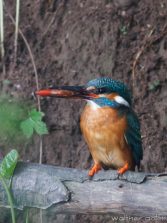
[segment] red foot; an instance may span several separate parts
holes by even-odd
[[[94,164],[92,168],[90,169],[88,174],[90,177],[94,176],[94,174],[98,172],[100,169],[101,171],[101,165],[99,164]]]
[[[118,169],[118,173],[122,175],[123,174],[129,169],[129,164],[127,162],[122,168]]]

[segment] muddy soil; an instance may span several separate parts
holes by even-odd
[[[31,49],[34,59],[38,74],[40,88],[44,88],[52,85],[82,85],[92,79],[103,76],[108,76],[122,81],[132,88],[133,92],[133,106],[140,119],[144,154],[144,156],[141,166],[142,171],[157,172],[162,172],[167,171],[167,54],[167,4],[166,0],[156,1],[158,0],[128,0],[124,1],[120,0],[99,0],[95,1],[91,0],[87,1],[83,0],[49,0],[33,1],[21,1],[20,28],[26,39]],[[49,135],[43,137],[43,162],[45,163],[68,167],[83,168],[89,168],[92,161],[85,142],[81,134],[79,123],[80,115],[85,104],[81,101],[66,100],[49,98],[50,99],[41,99],[41,107],[43,112],[45,112],[45,118],[49,131]],[[14,30],[14,26],[8,14],[14,15],[15,6],[13,1],[9,0],[5,4],[6,11],[5,18],[5,27],[6,75],[1,74],[1,80],[6,79],[10,80],[14,86],[20,86],[17,89],[17,94],[36,103],[31,93],[36,90],[35,76],[30,55],[24,42],[22,37],[19,36],[17,59],[16,67],[13,64],[14,52],[13,53]],[[111,222],[110,217],[96,216],[78,216],[58,216],[56,220],[50,222]],[[24,150],[20,150],[22,160],[29,160],[37,163],[39,155],[39,142],[38,138]]]

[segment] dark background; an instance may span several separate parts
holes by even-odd
[[[21,1],[20,28],[30,45],[37,69],[40,88],[45,88],[51,85],[82,85],[86,83],[90,80],[102,76],[106,76],[123,81],[131,88],[133,87],[133,106],[140,119],[144,154],[144,156],[141,167],[143,171],[156,172],[162,172],[167,171],[167,50],[167,4],[166,0],[95,0],[60,0],[41,0],[35,1],[27,0]],[[49,131],[49,135],[43,137],[43,163],[52,164],[62,166],[80,168],[89,168],[91,164],[91,158],[79,128],[79,119],[85,103],[80,101],[53,99],[41,99],[42,111],[46,114],[45,118]],[[10,80],[13,84],[13,89],[19,96],[31,101],[36,105],[36,101],[32,98],[32,92],[36,90],[35,77],[31,59],[25,44],[21,36],[19,36],[17,60],[17,65],[13,67],[14,49],[13,43],[14,41],[14,26],[8,15],[9,12],[14,16],[15,8],[15,4],[13,0],[5,1],[7,11],[5,15],[5,48],[6,76],[1,75],[1,80],[6,79]],[[38,162],[39,156],[39,139],[37,139],[25,149],[20,149],[21,159],[34,162]],[[58,216],[57,222],[111,222],[110,217],[103,218],[102,216],[84,217],[78,216]],[[135,69],[135,76],[132,75],[132,69],[137,54],[139,57]],[[51,222],[55,222],[52,218]]]

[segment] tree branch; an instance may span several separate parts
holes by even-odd
[[[129,171],[122,176],[118,176],[117,172],[112,170],[102,171],[95,175],[93,179],[89,179],[86,170],[81,170],[30,163],[24,163],[20,162],[17,166],[13,177],[11,186],[14,200],[15,207],[18,209],[22,209],[25,207],[33,207],[45,209],[49,208],[49,211],[55,213],[100,213],[104,214],[113,213],[118,215],[125,214],[131,216],[154,216],[156,215],[167,216],[167,207],[166,203],[167,199],[167,173],[161,174],[151,174],[131,172]],[[1,183],[0,184],[0,206],[7,207],[7,198]]]

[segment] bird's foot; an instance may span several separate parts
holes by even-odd
[[[88,174],[90,177],[94,176],[94,174],[98,172],[100,169],[101,171],[101,165],[99,164],[94,164],[92,168],[90,169]]]
[[[124,166],[118,169],[118,174],[122,174],[121,175],[125,173],[129,168],[129,164],[127,162]]]

